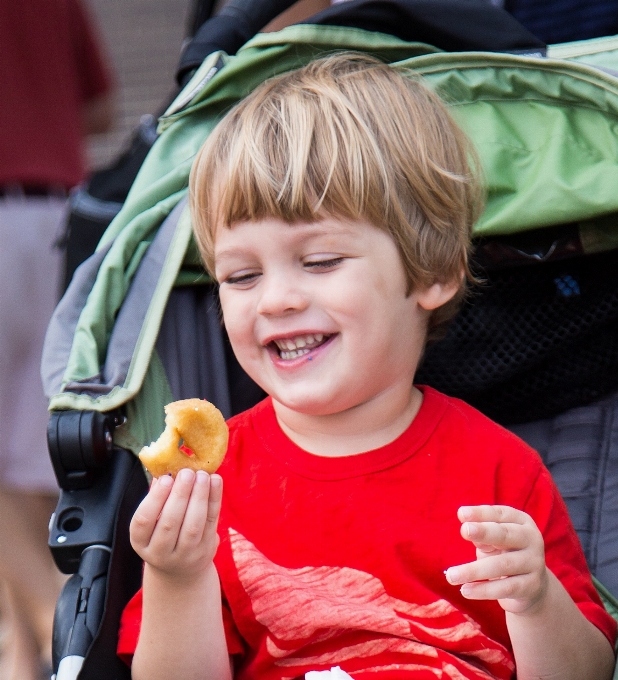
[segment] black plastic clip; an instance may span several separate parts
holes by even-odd
[[[65,490],[74,490],[88,488],[93,484],[96,472],[108,464],[113,454],[113,430],[124,422],[122,415],[117,411],[105,413],[90,411],[69,410],[52,412],[47,430],[48,448],[59,486]]]

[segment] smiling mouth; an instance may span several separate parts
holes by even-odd
[[[309,353],[316,348],[322,345],[333,336],[319,333],[295,336],[295,337],[274,340],[272,343],[276,349],[281,359],[286,360],[295,359]]]

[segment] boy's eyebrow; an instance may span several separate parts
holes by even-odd
[[[305,233],[305,239],[310,241],[317,238],[332,236],[342,236],[348,238],[355,238],[357,232],[354,225],[343,222],[337,222],[335,225],[331,224],[325,224],[321,221],[313,223],[292,223],[288,225],[292,228],[297,227],[306,228],[309,233]],[[232,258],[242,254],[245,250],[241,244],[236,246],[228,247],[216,252],[216,260]]]
[[[316,240],[333,239],[338,239],[342,238],[347,239],[354,239],[358,232],[351,226],[343,225],[338,225],[334,228],[328,225],[319,225],[314,226],[312,225],[301,237],[305,243],[310,243]],[[330,243],[326,243],[324,247],[329,247]]]
[[[242,255],[245,249],[241,246],[236,248],[236,246],[231,248],[227,248],[220,251],[215,251],[215,261],[219,262],[237,257]]]
[[[337,222],[335,226],[331,225],[326,225],[322,222],[319,222],[311,225],[311,227],[315,227],[315,234],[310,234],[310,237],[315,236],[341,235],[353,237],[356,235],[357,231],[353,225],[345,222]]]

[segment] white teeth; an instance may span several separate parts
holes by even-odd
[[[292,359],[302,356],[309,353],[311,351],[308,349],[298,349],[300,350],[285,351],[281,351],[280,354],[281,358],[285,360]]]
[[[280,351],[281,357],[285,359],[294,358],[305,354],[318,345],[323,341],[326,335],[322,333],[308,334],[294,337],[275,340],[274,342]]]

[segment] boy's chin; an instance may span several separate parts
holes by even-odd
[[[297,395],[273,395],[272,398],[276,408],[284,409],[301,415],[313,417],[322,417],[333,416],[349,410],[355,407],[356,403],[348,403],[348,399],[342,400],[333,399],[332,397],[320,396],[313,394]]]

